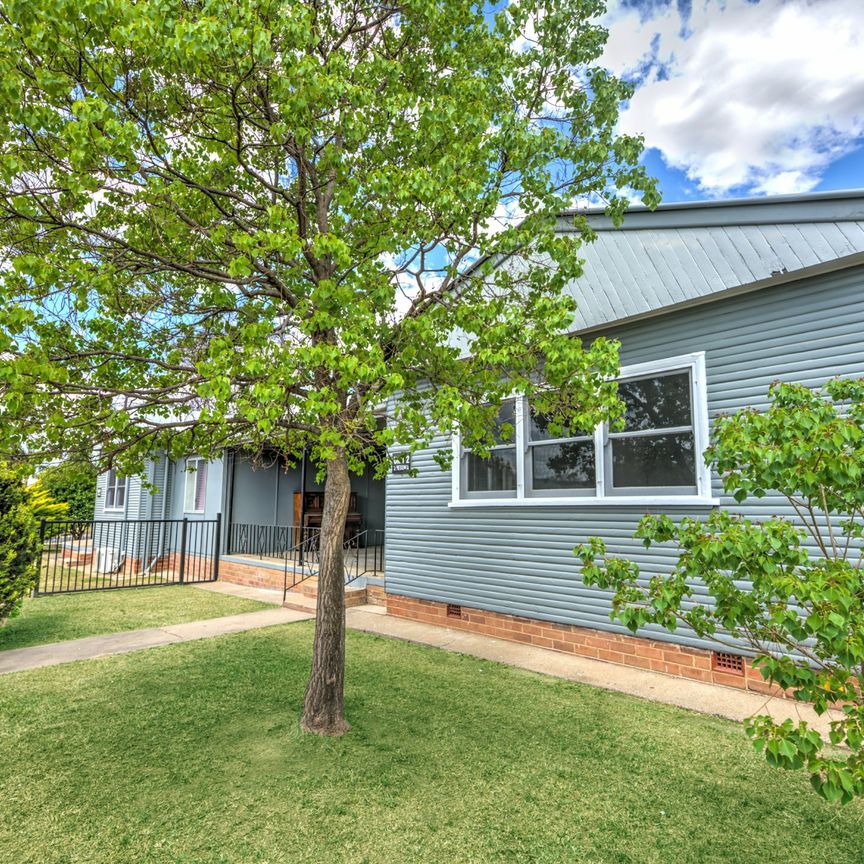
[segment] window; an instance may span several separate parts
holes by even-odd
[[[185,494],[184,501],[184,512],[203,513],[205,508],[207,470],[208,465],[204,459],[194,457],[186,460]]]
[[[500,441],[486,460],[463,449],[460,471],[454,473],[452,506],[479,506],[494,504],[655,503],[710,503],[710,474],[701,457],[708,439],[708,426],[703,353],[699,353],[621,368],[618,394],[624,405],[623,427],[615,430],[606,425],[592,430],[559,429],[521,398],[505,401],[497,424],[512,423],[516,433],[513,441]],[[459,453],[458,436],[453,445]]]
[[[610,445],[605,453],[611,482],[607,484],[607,492],[619,494],[644,489],[659,489],[697,494],[696,465],[691,369],[669,373],[625,379],[619,382],[619,395],[625,406],[623,431],[609,433]]]
[[[559,437],[553,434],[547,417],[531,410],[528,419],[528,468],[526,472],[529,482],[530,493],[540,496],[567,493],[594,494],[596,487],[595,452],[594,432],[590,430],[571,434],[566,428]]]
[[[516,428],[516,400],[510,399],[503,402],[497,418],[493,435],[497,444],[491,448],[489,457],[483,457],[467,449],[463,451],[461,469],[463,477],[462,486],[467,497],[512,497],[516,495],[517,479],[517,449],[515,439],[512,434],[509,441],[503,440],[502,427],[506,425]]]
[[[126,500],[126,488],[127,482],[126,478],[118,475],[115,469],[110,469],[107,476],[106,483],[104,511],[124,511]]]

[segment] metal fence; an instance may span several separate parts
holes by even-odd
[[[299,525],[272,525],[248,523],[232,523],[228,529],[228,553],[261,558],[283,558],[292,547],[300,545]],[[307,535],[316,530],[306,527]]]
[[[384,564],[384,529],[374,529],[361,531],[343,541],[343,558],[344,582],[346,586],[363,576],[383,576]],[[302,582],[317,575],[320,563],[320,529],[308,529],[303,540],[286,550],[284,559],[283,603],[287,598],[287,592]]]
[[[206,582],[218,580],[221,515],[213,520],[43,520],[40,527],[42,550],[37,583],[34,593],[41,595],[121,588]]]
[[[304,567],[311,564],[317,565],[321,528],[308,526],[301,529],[300,525],[271,525],[247,523],[235,523],[228,527],[228,554],[264,559],[280,559],[289,567]],[[384,529],[367,529],[351,535],[346,532],[344,544],[346,567],[350,565],[355,573],[383,572],[384,559],[383,552]]]

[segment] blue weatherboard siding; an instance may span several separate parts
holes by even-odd
[[[387,592],[610,631],[627,632],[610,620],[610,594],[582,585],[572,547],[593,534],[605,538],[610,552],[637,560],[646,576],[664,571],[674,560],[670,549],[646,549],[631,536],[645,507],[625,505],[452,509],[447,506],[451,496],[451,476],[434,464],[432,449],[415,453],[412,462],[420,471],[419,477],[390,476],[387,483],[386,511],[387,533],[386,560]],[[749,405],[765,407],[768,385],[778,379],[816,386],[834,376],[864,376],[864,267],[858,267],[660,315],[605,331],[621,341],[621,363],[626,365],[701,351],[706,353],[709,418]],[[712,485],[723,506],[756,518],[787,512],[784,500],[774,495],[740,506],[722,495],[716,476]],[[645,630],[646,635],[699,647],[713,647],[685,633]],[[706,515],[708,506],[661,508],[672,515]]]
[[[105,511],[104,506],[107,474],[101,474],[97,479],[97,490],[94,518],[98,520],[179,519],[186,517],[191,520],[214,519],[221,509],[222,483],[222,459],[215,459],[208,464],[205,513],[184,513],[185,475],[185,460],[170,461],[162,453],[147,462],[143,476],[127,477],[126,504],[124,511]],[[147,484],[157,487],[155,492],[147,488]]]
[[[97,477],[97,491],[94,518],[101,522],[118,521],[125,525],[96,526],[94,547],[112,547],[134,557],[147,561],[156,556],[156,550],[179,548],[179,530],[170,528],[166,534],[156,525],[131,525],[139,520],[178,520],[186,518],[191,522],[203,520],[214,520],[220,511],[222,502],[222,459],[209,462],[204,513],[184,513],[185,473],[185,459],[170,462],[164,454],[158,454],[147,462],[143,476],[127,477],[126,504],[124,511],[104,511],[106,473]],[[189,535],[193,540],[186,546],[191,551],[209,555],[212,528],[202,529]],[[151,491],[148,485],[156,488]]]

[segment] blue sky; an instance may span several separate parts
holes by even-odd
[[[645,163],[660,181],[665,202],[864,187],[864,0],[611,0],[604,22],[610,37],[602,62],[618,74],[638,84],[636,93],[620,117],[623,131],[646,136]]]

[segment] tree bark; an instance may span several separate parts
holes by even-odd
[[[345,613],[345,596],[343,550],[343,538],[350,496],[350,479],[346,459],[341,455],[327,462],[323,513],[321,525],[317,608],[311,672],[305,695],[301,726],[303,730],[320,734],[339,736],[350,728],[344,717]]]

